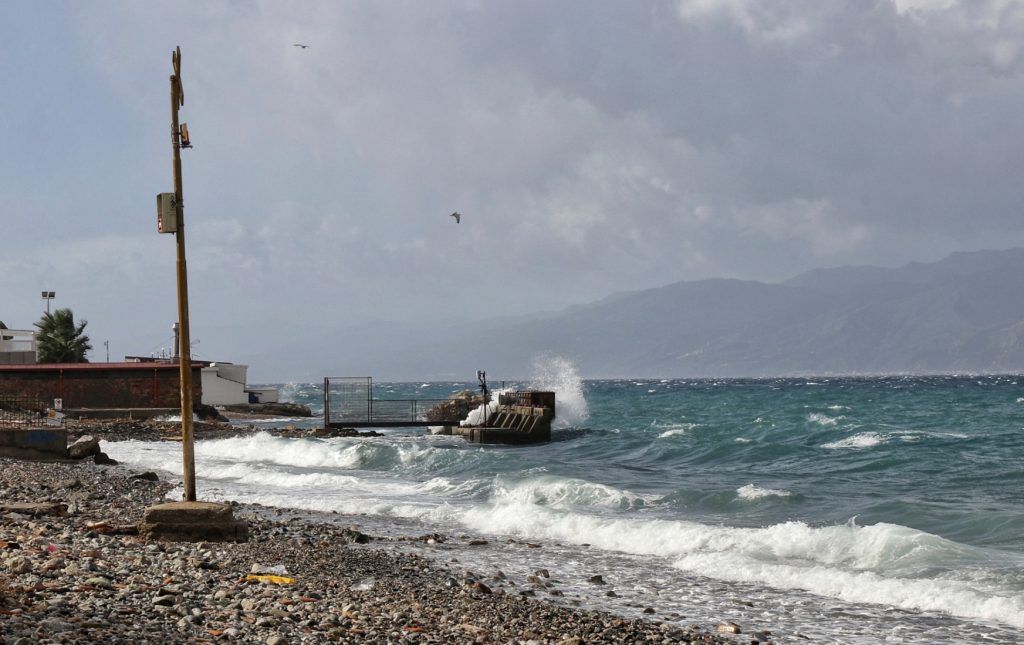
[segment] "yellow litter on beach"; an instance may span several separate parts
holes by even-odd
[[[274,575],[254,575],[256,574],[246,576],[246,580],[256,580],[276,584],[293,584],[296,580],[292,578]]]

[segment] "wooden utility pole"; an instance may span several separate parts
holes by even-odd
[[[196,501],[192,397],[192,371],[186,263],[181,161],[180,151],[182,147],[191,147],[187,132],[187,126],[179,126],[179,107],[185,103],[180,71],[181,57],[180,46],[171,54],[174,73],[170,78],[171,118],[173,157],[173,171],[176,219],[177,288],[179,320],[179,362],[181,395],[182,441],[184,501]]]

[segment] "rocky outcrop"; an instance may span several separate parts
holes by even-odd
[[[247,414],[253,414],[296,417],[312,417],[312,410],[307,406],[299,404],[286,402],[276,402],[274,403],[240,404],[224,405],[223,409],[230,412],[239,412]]]

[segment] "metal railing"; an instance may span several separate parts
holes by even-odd
[[[374,399],[372,392],[372,379],[368,377],[326,377],[324,381],[324,427],[384,427],[446,425],[455,424],[468,413],[468,404],[450,399]]]

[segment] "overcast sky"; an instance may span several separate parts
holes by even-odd
[[[192,334],[200,358],[243,361],[247,344],[271,351],[285,338],[366,320],[466,319],[556,309],[618,292],[716,276],[778,282],[815,267],[935,261],[951,252],[1024,246],[1024,2],[1017,0],[787,0],[339,2],[0,2],[0,321],[28,329],[45,308],[40,290],[56,291],[53,307],[68,307],[89,322],[93,360],[104,360],[107,339],[112,359],[169,348],[176,311],[173,236],[156,233],[154,194],[172,190],[168,80],[173,47],[181,45],[186,101],[181,113],[196,147],[183,153]]]

